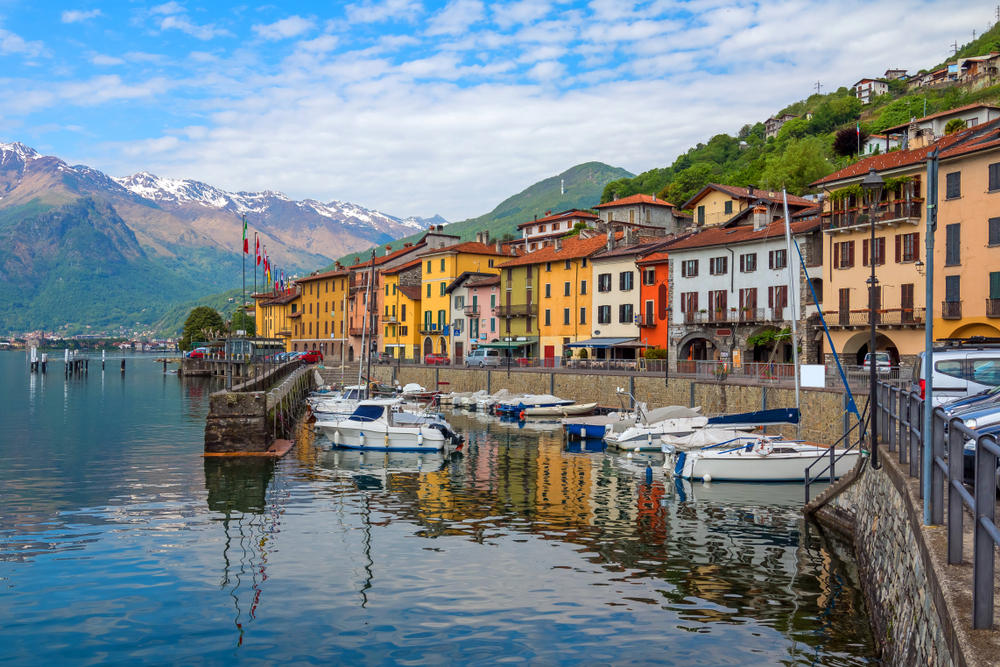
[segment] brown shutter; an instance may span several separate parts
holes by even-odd
[[[835,242],[833,245],[833,268],[839,268],[840,264],[839,260],[840,258],[840,243]]]
[[[912,233],[913,239],[914,249],[913,253],[914,261],[919,261],[920,259],[919,233]]]
[[[895,240],[895,262],[900,264],[901,258],[901,235],[896,234],[894,238]]]
[[[862,266],[868,266],[869,262],[870,253],[869,246],[869,239],[863,239],[862,244]]]
[[[849,267],[853,267],[855,264],[854,249],[855,245],[854,241],[849,241],[848,244],[849,257],[848,264]]]

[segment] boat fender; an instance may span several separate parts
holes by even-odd
[[[712,479],[712,478],[711,474],[707,473],[702,478],[703,482],[707,484],[711,483]]]
[[[360,432],[359,435],[360,443],[363,447],[365,444],[365,436],[364,432]]]
[[[651,485],[653,480],[653,473],[651,463],[647,461],[647,464],[645,472],[645,478],[647,485]]]
[[[677,476],[682,476],[683,471],[686,460],[686,452],[682,451],[677,453],[675,461],[674,474]]]
[[[519,420],[523,421],[524,420],[525,420],[526,415],[525,410],[522,409],[518,414]]]
[[[417,440],[417,445],[422,447],[423,443],[423,433],[421,428],[419,431],[418,429]]]
[[[340,444],[340,434],[339,429],[334,431],[334,444],[337,446],[341,445]]]

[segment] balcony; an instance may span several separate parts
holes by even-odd
[[[824,228],[829,231],[849,231],[861,227],[868,227],[873,216],[877,227],[904,224],[919,224],[924,204],[922,200],[900,200],[881,203],[875,206],[874,212],[870,212],[868,207],[864,207],[823,213]]]
[[[513,304],[509,305],[501,305],[496,307],[497,316],[501,318],[512,317],[532,317],[537,316],[538,308],[537,304]]]
[[[480,314],[480,308],[478,304],[464,306],[463,310],[465,315],[469,317],[478,317]]]
[[[364,332],[364,327],[360,326],[351,326],[348,330],[349,336],[362,336]]]
[[[1000,317],[1000,299],[986,299],[986,313],[987,317],[994,318]]]
[[[637,320],[638,326],[642,328],[652,328],[657,326],[657,321],[655,317],[649,317],[645,315],[638,315]]]
[[[425,335],[435,334],[443,332],[443,326],[440,326],[435,323],[430,323],[426,322],[421,325],[419,329],[419,333]]]
[[[383,318],[383,324],[397,324],[398,320],[396,315],[384,315]]]
[[[883,327],[923,327],[925,320],[925,308],[908,307],[906,308],[884,309],[876,310],[874,318],[876,325]],[[831,327],[860,328],[869,327],[871,323],[870,310],[864,309],[837,311],[830,311],[825,313],[827,325]]]
[[[944,301],[942,304],[942,319],[961,319],[962,315],[961,301]]]

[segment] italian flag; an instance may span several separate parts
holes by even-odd
[[[243,217],[243,250],[245,254],[249,254],[249,248],[247,232],[247,223],[245,215]]]

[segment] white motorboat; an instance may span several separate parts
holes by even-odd
[[[803,481],[807,467],[821,457],[831,457],[831,449],[817,444],[800,441],[791,441],[764,435],[747,435],[703,449],[692,451],[683,451],[670,448],[663,466],[679,478],[709,481],[780,482],[787,481]],[[860,450],[834,450],[832,455],[839,458],[834,471],[838,477],[854,467],[860,455]]]
[[[527,407],[523,409],[526,417],[565,417],[571,415],[584,415],[593,412],[597,405],[596,401],[591,403],[536,407]]]
[[[660,435],[687,435],[707,425],[709,419],[696,410],[680,406],[666,406],[642,413],[640,419],[627,419],[608,423],[605,428],[604,438],[607,444],[621,449],[647,451],[660,451]]]
[[[525,394],[516,396],[497,402],[494,409],[499,414],[516,416],[530,408],[561,407],[574,404],[575,400],[563,399],[550,394]]]
[[[335,446],[354,449],[417,451],[441,451],[448,443],[461,440],[446,422],[437,415],[425,415],[403,412],[401,401],[397,399],[373,399],[361,401],[351,415],[345,418],[326,421],[317,421],[314,427],[330,439]]]

